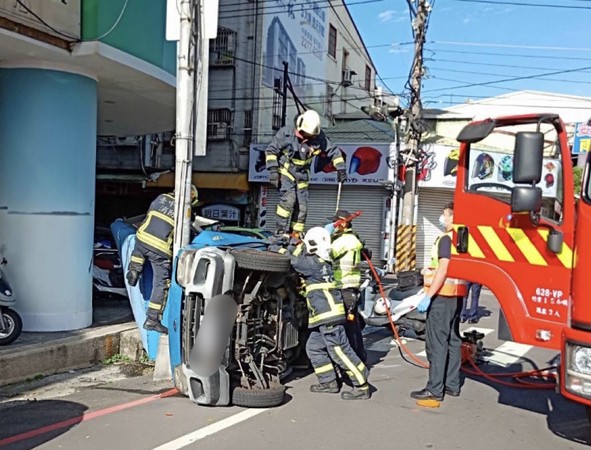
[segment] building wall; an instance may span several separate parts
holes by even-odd
[[[231,111],[230,131],[227,139],[208,139],[207,156],[195,158],[195,170],[229,172],[247,170],[248,147],[251,142],[269,142],[276,131],[273,127],[273,108],[281,117],[281,99],[274,101],[273,79],[279,78],[283,81],[282,59],[287,59],[289,76],[298,96],[302,101],[325,117],[325,125],[329,125],[333,114],[350,112],[370,103],[370,93],[365,90],[365,65],[371,66],[371,87],[375,86],[375,69],[345,7],[332,8],[324,2],[308,2],[303,10],[294,8],[290,10],[286,2],[275,0],[257,2],[220,0],[218,42],[210,41],[209,95],[209,109],[227,109]],[[223,52],[216,52],[220,39],[228,30],[236,32],[234,48],[227,64],[216,64]],[[344,50],[349,52],[347,66],[358,73],[349,87],[342,86],[343,55]],[[329,23],[337,29],[337,56],[333,58],[327,55]],[[297,110],[288,91],[287,125],[294,122]],[[329,85],[335,94],[332,98],[332,111],[328,108],[327,93]],[[282,53],[287,46],[287,53]]]
[[[161,0],[111,0],[107,1],[91,0],[83,0],[82,7],[82,40],[87,41],[92,41],[104,35],[100,41],[139,58],[167,71],[172,74],[176,74],[176,43],[165,41],[166,7],[166,2]],[[110,31],[116,23],[118,24]]]

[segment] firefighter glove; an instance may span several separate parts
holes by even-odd
[[[346,181],[347,177],[347,171],[344,169],[341,169],[337,170],[337,181],[340,183]]]
[[[276,188],[280,187],[279,186],[279,175],[277,170],[276,168],[274,169],[270,169],[269,174],[269,183]]]
[[[421,313],[423,313],[427,311],[429,307],[431,302],[431,298],[427,295],[425,295],[418,305],[417,307],[417,311]]]

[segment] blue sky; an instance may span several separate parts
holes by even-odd
[[[526,89],[591,97],[591,0],[515,0],[515,3],[530,3],[540,5],[576,6],[589,9],[577,9],[534,7],[502,4],[474,3],[455,0],[431,0],[433,7],[429,25],[425,55],[428,72],[423,84],[423,103],[426,108],[442,108],[461,103],[470,98],[475,100]],[[413,56],[413,45],[404,44],[413,41],[408,8],[406,0],[384,0],[371,3],[348,6],[382,79],[393,92],[402,94]],[[486,86],[460,87],[469,84],[491,82],[519,77],[531,78],[491,84]],[[574,71],[542,77],[538,75],[569,70]]]

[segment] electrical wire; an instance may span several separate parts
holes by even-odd
[[[519,6],[540,7],[562,9],[567,9],[590,10],[591,7],[582,6],[566,5],[547,4],[533,3],[529,3],[509,1],[491,0],[452,0],[459,2],[478,3],[483,4],[502,5]]]
[[[119,24],[125,12],[128,5],[129,0],[125,0],[125,2],[119,15],[114,23],[109,29],[109,30],[102,34],[102,35],[90,40],[95,40],[97,41],[103,39],[113,32],[114,30]]]

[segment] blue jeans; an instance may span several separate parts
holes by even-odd
[[[482,285],[476,283],[468,282],[467,285],[467,295],[463,299],[463,306],[461,314],[461,318],[465,320],[474,319],[478,318],[479,299],[482,287]],[[471,297],[471,301],[469,308],[468,305],[469,297]]]

